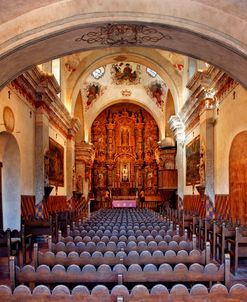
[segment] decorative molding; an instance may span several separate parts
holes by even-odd
[[[131,96],[132,92],[131,90],[125,89],[121,91],[122,96],[128,97]]]
[[[94,31],[90,31],[82,36],[75,39],[76,42],[85,42],[89,44],[96,44],[108,46],[138,45],[143,45],[147,43],[147,42],[156,43],[163,39],[167,40],[171,40],[173,38],[169,35],[165,35],[160,31],[154,28],[145,25],[131,24],[109,24],[97,27]]]
[[[184,145],[185,139],[185,129],[184,125],[179,116],[175,115],[172,115],[169,120],[169,124],[171,129],[174,133],[176,140],[178,143]]]
[[[31,69],[25,72],[18,77],[9,85],[10,89],[14,89],[19,96],[20,94],[22,101],[24,99],[30,103],[32,107],[36,108],[36,112],[41,112],[46,113],[49,117],[49,122],[61,132],[66,137],[71,135],[71,126],[73,123],[70,114],[62,102],[57,94],[61,91],[60,87],[55,78],[53,74],[43,72],[36,66]]]
[[[179,114],[185,126],[185,132],[189,132],[193,128],[200,122],[200,113],[204,108],[213,110],[216,109],[218,110],[220,103],[238,84],[237,82],[230,77],[224,72],[213,66],[210,66],[208,70],[204,71],[200,71],[196,72],[192,78],[188,83],[186,87],[192,92],[189,97],[184,104]]]
[[[11,108],[7,106],[5,106],[3,110],[3,117],[4,125],[7,131],[12,132],[14,131],[15,125],[15,119],[14,114]]]
[[[81,161],[87,165],[89,168],[89,166],[91,167],[94,161],[95,157],[95,148],[93,144],[83,141],[81,142],[76,144],[75,149],[75,153],[76,161]]]

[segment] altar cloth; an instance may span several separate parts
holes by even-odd
[[[136,200],[113,200],[112,203],[112,207],[115,208],[135,208],[136,206]]]

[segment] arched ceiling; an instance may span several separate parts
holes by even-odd
[[[164,51],[146,48],[114,48],[112,49],[82,52],[67,56],[61,59],[61,64],[63,76],[63,86],[67,90],[64,102],[73,116],[75,104],[78,94],[81,94],[85,135],[85,140],[88,140],[91,126],[95,118],[106,108],[111,105],[123,102],[137,104],[142,107],[150,113],[156,121],[160,131],[160,138],[165,139],[166,117],[166,100],[169,89],[176,107],[179,107],[178,101],[181,100],[182,88],[182,76],[184,65],[186,60],[184,56]],[[104,74],[99,79],[93,78],[92,73],[95,69],[100,67],[104,69]],[[147,73],[147,68],[150,68],[157,73],[154,77]],[[126,68],[130,70],[129,74],[125,72]]]
[[[62,66],[64,66],[66,77],[66,95],[64,101],[68,110],[73,114],[75,102],[77,96],[81,88],[81,83],[90,75],[92,71],[101,66],[105,66],[108,64],[115,64],[120,61],[127,62],[134,62],[150,68],[157,72],[159,77],[164,81],[171,92],[174,100],[176,110],[181,107],[180,100],[181,102],[182,86],[182,73],[185,59],[184,56],[175,54],[170,52],[160,51],[155,49],[145,48],[112,48],[112,49],[83,52],[62,58]],[[180,71],[177,66],[180,66]]]
[[[242,0],[221,0],[217,1],[207,0],[142,0],[136,1],[128,0],[124,1],[120,0],[109,1],[93,0],[46,0],[38,1],[18,0],[14,1],[2,0],[0,4],[0,65],[1,69],[0,78],[0,87],[31,66],[66,54],[84,50],[103,48],[111,46],[135,46],[152,47],[171,50],[201,59],[221,68],[247,87],[247,2]]]

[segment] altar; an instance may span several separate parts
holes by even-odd
[[[136,206],[136,199],[131,199],[128,198],[124,199],[113,199],[112,204],[112,208],[135,208]]]

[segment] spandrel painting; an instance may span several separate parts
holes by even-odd
[[[192,185],[199,184],[200,182],[199,168],[200,162],[200,137],[198,136],[190,143],[186,146],[186,185]]]
[[[54,139],[49,138],[49,183],[52,185],[64,187],[64,148],[59,144],[53,140]]]

